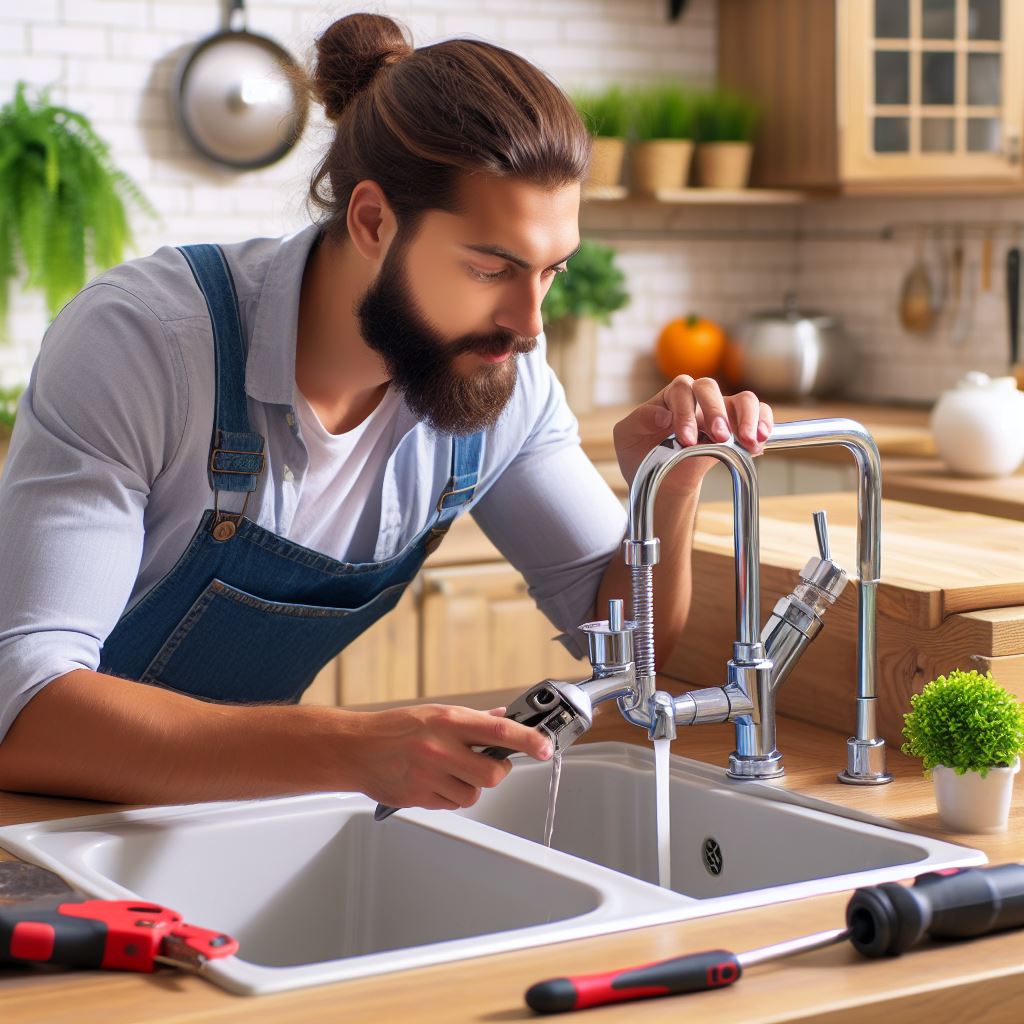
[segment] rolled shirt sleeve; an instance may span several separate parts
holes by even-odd
[[[522,574],[539,609],[564,633],[558,638],[576,658],[587,654],[586,640],[576,627],[590,617],[600,584],[611,558],[619,554],[627,523],[626,510],[580,447],[577,421],[565,401],[563,389],[550,369],[542,363],[545,380],[538,417],[522,448],[471,512],[489,539]]]
[[[64,307],[48,331],[19,407],[8,459],[0,479],[0,741],[25,704],[47,683],[71,670],[98,668],[101,646],[123,612],[138,573],[144,537],[144,515],[151,485],[174,455],[183,434],[187,407],[187,385],[180,351],[160,320],[140,299],[116,285],[95,282]]]

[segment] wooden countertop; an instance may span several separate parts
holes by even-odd
[[[98,972],[56,973],[14,968],[0,969],[0,1003],[5,1024],[66,1021],[117,1024],[142,1021],[166,1024],[206,1021],[280,1024],[306,1022],[493,1022],[537,1019],[524,1006],[522,994],[532,982],[555,975],[607,970],[715,947],[741,951],[841,925],[849,892],[378,977],[259,998],[234,997],[197,978],[164,971],[152,976]],[[864,961],[848,945],[838,946],[751,969],[735,987],[719,991],[632,1003],[588,1011],[586,1021],[626,1022],[693,1020],[708,1024],[743,1022],[820,1022],[852,1024],[881,1013],[904,1022],[1019,1022],[1024,1001],[1024,937],[1012,932],[957,944],[935,944],[894,959]],[[917,763],[890,751],[890,766],[898,781],[882,788],[844,787],[835,781],[835,771],[845,763],[845,741],[839,734],[789,720],[781,720],[778,739],[790,773],[779,785],[890,819],[909,829],[984,849],[993,864],[1024,859],[1024,785],[1016,786],[1010,833],[983,837],[949,836],[938,826],[930,784],[921,778]],[[3,824],[110,810],[106,805],[5,794],[0,797],[0,820]],[[681,732],[677,752],[722,766],[733,744],[730,726],[703,726]],[[600,714],[590,738],[637,740],[640,734],[612,712]],[[473,695],[478,707],[496,697]]]
[[[1024,521],[1024,467],[1011,476],[995,479],[980,479],[957,476],[950,473],[938,458],[896,456],[885,460],[883,464],[883,489],[886,497],[903,501]]]

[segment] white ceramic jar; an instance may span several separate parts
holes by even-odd
[[[970,372],[954,388],[943,393],[932,411],[930,424],[939,456],[950,470],[961,475],[976,477],[998,477],[1012,474],[1024,461],[1024,392],[1018,390],[1014,377],[991,378],[984,373]]]

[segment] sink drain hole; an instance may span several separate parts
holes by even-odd
[[[708,873],[714,876],[718,876],[721,872],[723,867],[723,857],[721,848],[718,842],[712,837],[706,837],[703,843],[702,852],[704,866]]]

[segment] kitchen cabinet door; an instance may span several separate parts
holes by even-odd
[[[1022,22],[1024,14],[1019,0],[841,0],[838,55],[841,174],[844,182],[930,178],[1020,181],[1021,177],[1021,140],[1024,87]]]
[[[751,180],[756,186],[854,191],[926,184],[954,189],[973,184],[1022,184],[1021,137],[1024,126],[1024,2],[1008,0],[719,0],[718,73],[720,83],[757,98],[763,106],[755,143]]]
[[[421,611],[421,697],[455,693],[528,686],[546,677],[580,678],[589,674],[589,664],[575,659],[553,638],[557,631],[535,605],[520,574],[508,564],[495,564],[424,571]]]

